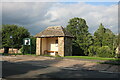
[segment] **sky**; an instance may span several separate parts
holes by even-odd
[[[17,24],[15,25],[23,26],[27,29],[28,29],[32,36],[42,31],[46,28],[50,26],[61,26],[66,27],[68,24],[69,19],[76,17],[82,18],[86,20],[87,24],[89,27],[89,32],[93,34],[98,28],[101,22],[107,28],[111,29],[115,34],[118,32],[118,2],[2,2],[2,24]]]

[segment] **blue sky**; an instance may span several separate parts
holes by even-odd
[[[110,6],[116,4],[118,4],[118,2],[85,2],[85,3],[98,6],[102,5],[106,6]]]
[[[110,6],[116,4],[118,4],[118,2],[84,2],[84,3],[92,5],[101,6],[99,5]],[[60,3],[67,4],[76,4],[81,2],[62,2]]]
[[[117,33],[118,29],[118,16],[117,16],[118,11],[116,10],[118,10],[117,6],[118,8],[117,2],[47,2],[43,3],[39,2],[30,2],[32,3],[24,2],[21,3],[19,2],[14,3],[10,2],[6,3],[6,2],[2,4],[2,23],[5,24],[16,24],[22,26],[23,26],[29,30],[32,35],[34,35],[37,33],[50,26],[61,26],[66,27],[68,23],[69,19],[76,17],[82,18],[86,20],[87,24],[89,27],[89,32],[93,34],[94,32],[98,27],[100,23],[104,23],[102,24],[107,28],[111,29],[114,33]]]

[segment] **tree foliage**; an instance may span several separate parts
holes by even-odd
[[[114,54],[112,54],[112,51],[109,46],[101,46],[103,47],[99,47],[97,51],[97,56],[100,57],[114,57]]]
[[[30,35],[30,34],[27,29],[23,28],[25,27],[16,26],[18,25],[13,25],[5,24],[7,25],[2,25],[2,47],[5,48],[5,53],[8,53],[8,49],[11,47],[16,48],[20,48],[23,43],[23,38],[29,37]],[[9,37],[12,36],[11,38]]]
[[[110,29],[106,29],[101,23],[97,31],[94,33],[95,39],[94,38],[95,43],[93,43],[97,46],[101,46],[99,47],[105,46],[109,46],[112,50],[115,38],[115,36],[111,30]]]
[[[113,46],[115,43],[115,36],[113,32],[109,29],[107,29],[101,24],[103,23],[101,23],[97,31],[95,31],[94,35],[95,39],[94,40],[95,44],[94,42],[95,46],[101,46],[99,47],[105,46],[109,46],[111,50],[112,49],[115,47]]]
[[[2,48],[2,25],[0,25],[0,48]]]
[[[88,31],[88,27],[85,20],[81,18],[76,17],[71,19],[70,19],[68,23],[69,23],[66,28],[68,32],[69,31],[74,37],[73,44],[73,52],[79,53],[79,54],[83,55],[87,55],[89,46],[92,44],[92,37],[90,33]]]
[[[73,41],[73,54],[82,55],[96,56],[103,57],[113,57],[115,54],[115,50],[117,47],[119,43],[119,38],[118,40],[119,35],[116,36],[110,29],[105,28],[103,24],[101,23],[99,27],[95,32],[93,36],[88,32],[88,27],[85,20],[84,19],[75,17],[75,18],[70,19],[68,23],[69,23],[66,28],[67,30],[68,31],[75,37]]]
[[[102,57],[106,57],[104,56],[109,57],[112,55],[112,56],[115,55],[115,50],[117,46],[116,39],[116,37],[113,32],[109,29],[105,28],[102,24],[103,23],[101,23],[98,29],[95,31],[94,36],[94,42],[93,46],[95,46],[91,49],[90,47],[89,51],[89,55],[94,55],[95,56],[96,55]],[[96,54],[93,54],[92,51],[96,52]],[[92,49],[96,47],[98,49]],[[105,51],[104,49],[105,47]]]

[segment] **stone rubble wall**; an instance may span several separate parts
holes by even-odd
[[[21,49],[17,49],[13,48],[14,49],[10,48],[9,47],[9,52],[7,53],[17,53],[15,54],[19,53],[23,53],[19,50]],[[4,53],[4,48],[2,48],[1,50],[0,48],[0,53]]]
[[[40,44],[41,38],[37,38],[36,41],[36,55],[40,55]]]
[[[64,37],[58,37],[58,55],[63,56],[64,56]]]

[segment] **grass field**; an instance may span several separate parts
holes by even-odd
[[[95,57],[83,56],[64,56],[67,58],[77,58],[82,59],[86,59],[99,60],[120,60],[120,59],[114,58],[105,58],[99,57]]]
[[[93,60],[105,60],[105,62],[98,62],[96,63],[103,64],[107,64],[116,65],[120,65],[120,57],[119,59],[117,58],[108,58],[96,57],[83,56],[64,56],[67,58],[73,58],[82,59],[86,59],[90,60],[88,59]]]

